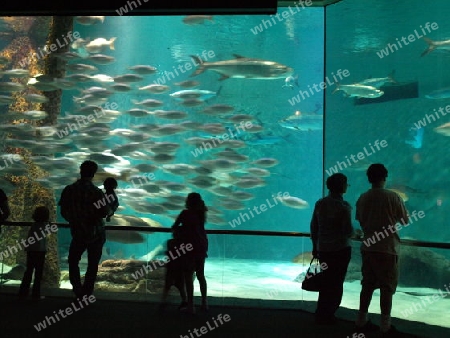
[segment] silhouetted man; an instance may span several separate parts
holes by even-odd
[[[59,204],[61,208],[61,214],[69,223],[71,230],[72,240],[70,245],[68,261],[69,265],[69,276],[75,295],[80,298],[84,295],[92,295],[98,270],[98,265],[101,258],[103,245],[106,240],[104,224],[103,218],[107,216],[111,211],[107,202],[106,202],[104,193],[92,183],[92,179],[97,171],[98,167],[96,163],[88,160],[82,163],[80,167],[80,174],[81,178],[74,183],[65,187],[62,192]],[[88,264],[84,280],[84,284],[81,283],[79,264],[81,257],[85,250],[87,250],[88,256]]]

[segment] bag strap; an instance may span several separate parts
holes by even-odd
[[[315,257],[313,257],[308,268],[307,273],[309,273],[313,265],[314,259],[315,261],[316,259],[319,264],[319,259]],[[315,274],[317,272],[317,268],[316,270],[315,268],[316,271],[314,271]]]

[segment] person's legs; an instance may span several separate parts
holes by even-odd
[[[72,239],[69,250],[68,262],[69,266],[69,278],[74,292],[77,297],[81,297],[83,295],[83,291],[80,274],[79,263],[82,255],[86,248],[86,244],[85,244],[74,239]]]
[[[83,290],[87,295],[91,295],[93,292],[98,270],[98,265],[100,261],[102,255],[102,251],[103,245],[105,241],[103,237],[94,242],[87,245],[88,260],[88,264],[86,272],[83,286]]]
[[[380,254],[378,260],[380,264],[380,278],[379,276],[380,284],[380,305],[381,317],[380,328],[382,332],[388,332],[391,328],[391,313],[393,296],[396,290],[398,282],[398,256],[394,255],[384,254]]]
[[[187,300],[187,308],[189,312],[194,313],[195,313],[194,303],[193,296],[194,287],[193,278],[194,271],[189,269],[184,272],[184,279],[186,288]]]
[[[45,259],[46,252],[34,252],[35,260],[35,271],[33,285],[32,293],[32,297],[38,299],[40,298],[41,284],[41,282],[43,274]]]
[[[33,256],[31,252],[27,252],[27,258],[26,269],[24,273],[19,291],[19,295],[22,297],[25,297],[29,295],[29,290],[32,278],[34,267],[34,261]]]
[[[382,332],[386,332],[390,329],[391,325],[391,314],[392,304],[393,294],[391,290],[385,288],[381,288],[380,291],[380,301],[381,317],[380,328]]]
[[[166,303],[167,299],[172,283],[173,280],[171,272],[167,266],[166,271],[165,282],[162,295],[161,303]]]
[[[186,288],[187,302],[187,308],[188,312],[195,313],[194,302],[194,283],[195,261],[195,257],[191,255],[186,255],[183,260],[183,273],[184,283]]]
[[[348,266],[351,256],[351,248],[349,247],[336,252],[320,252],[320,258],[321,266],[325,267],[323,272],[323,280],[324,288],[319,292],[318,305],[317,303],[316,318],[320,321],[321,319],[328,320],[332,320],[341,302],[343,294],[343,285]]]
[[[372,253],[361,251],[362,259],[362,279],[361,283],[362,287],[360,294],[360,302],[358,315],[356,321],[356,327],[363,327],[368,321],[368,311],[375,288],[377,283],[376,276],[373,270],[371,257]]]
[[[182,300],[182,304],[187,304],[187,298],[185,282],[185,281],[182,274],[181,276],[177,276],[177,281],[174,285],[178,288],[181,300]]]
[[[195,273],[196,271],[196,276],[199,282],[201,295],[202,297],[202,309],[204,310],[208,310],[207,293],[207,284],[206,279],[204,273],[205,257],[197,257],[196,260],[196,268]]]

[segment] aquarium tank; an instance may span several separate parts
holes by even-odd
[[[448,292],[450,234],[444,220],[450,207],[446,151],[447,147],[450,86],[446,79],[450,30],[445,20],[450,8],[444,0],[435,1],[425,8],[420,1],[371,1],[346,0],[323,2],[312,1],[280,2],[276,15],[128,15],[132,9],[127,2],[111,16],[0,16],[1,187],[7,195],[12,213],[1,233],[0,243],[2,288],[19,286],[25,260],[20,240],[26,237],[33,209],[39,205],[48,205],[60,230],[49,235],[49,249],[44,274],[44,286],[49,290],[70,290],[67,261],[71,233],[57,206],[63,187],[78,180],[80,163],[90,158],[100,166],[93,182],[101,189],[106,176],[117,179],[120,207],[107,224],[107,235],[96,285],[96,292],[143,300],[160,294],[164,280],[165,246],[176,218],[184,207],[187,194],[198,191],[206,202],[209,249],[205,268],[209,297],[293,301],[316,301],[317,294],[301,290],[301,278],[311,261],[310,221],[315,202],[328,193],[324,183],[331,174],[341,172],[347,176],[350,186],[344,197],[353,207],[361,193],[370,188],[365,171],[371,163],[383,163],[389,170],[387,188],[400,194],[411,216],[410,223],[398,232],[403,241],[399,284],[392,316],[446,327],[444,306]],[[341,306],[358,310],[361,273],[360,241],[355,240]],[[438,295],[432,305],[424,304],[423,297]],[[378,303],[374,301],[369,311],[378,313]],[[79,264],[84,272],[87,260],[84,256]],[[197,282],[195,294],[200,295]]]

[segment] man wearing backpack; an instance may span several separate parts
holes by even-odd
[[[80,167],[80,174],[81,178],[74,183],[65,187],[62,192],[59,204],[61,208],[61,214],[69,223],[71,231],[72,239],[69,250],[69,255],[68,259],[69,267],[69,277],[76,297],[80,298],[84,295],[92,295],[98,270],[98,265],[100,261],[102,253],[102,249],[106,239],[103,217],[104,218],[111,212],[103,192],[92,183],[92,179],[97,171],[98,167],[95,162],[87,160],[82,163]],[[81,282],[79,263],[80,259],[86,249],[88,253],[88,264],[83,285]]]

